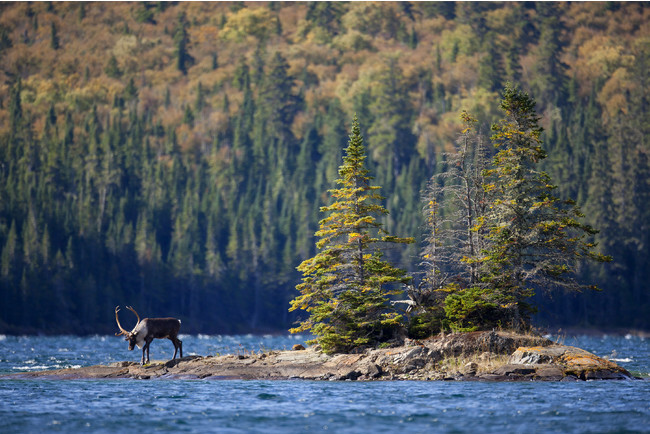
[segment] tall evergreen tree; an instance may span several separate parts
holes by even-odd
[[[60,41],[57,28],[54,22],[51,22],[50,40],[50,44],[52,49],[57,50],[60,48]]]
[[[502,57],[500,51],[495,45],[494,40],[497,38],[487,38],[488,42],[485,43],[484,54],[479,64],[479,74],[478,85],[490,91],[499,91],[503,86],[503,79],[505,72],[502,63]]]
[[[316,245],[320,252],[315,256],[304,261],[297,269],[303,273],[303,282],[296,287],[301,294],[291,301],[291,310],[302,309],[310,313],[309,317],[291,332],[311,331],[317,336],[316,340],[326,352],[343,351],[362,346],[373,345],[390,338],[393,331],[400,327],[401,316],[389,310],[388,297],[401,291],[389,285],[399,283],[408,283],[411,279],[404,270],[395,267],[382,259],[381,246],[414,242],[413,238],[400,238],[389,235],[375,217],[388,214],[385,208],[376,202],[383,199],[378,192],[380,187],[370,185],[371,177],[365,166],[366,154],[358,122],[355,116],[343,164],[339,169],[338,189],[329,190],[335,202],[320,209],[330,214],[320,222],[320,230],[314,234],[320,238]]]
[[[175,45],[176,62],[177,68],[180,71],[185,75],[187,74],[188,67],[192,65],[195,59],[190,55],[188,50],[189,38],[187,30],[188,23],[187,22],[185,13],[181,12],[178,16],[178,20],[175,28],[173,37]]]
[[[539,4],[539,8],[544,11],[540,13],[544,16],[541,24],[539,42],[536,50],[537,60],[533,66],[534,75],[531,81],[531,87],[541,102],[543,107],[550,105],[562,107],[566,101],[568,79],[567,74],[568,66],[562,61],[561,56],[564,46],[561,37],[563,26],[561,21],[558,17],[557,5],[550,2],[546,4]]]
[[[484,279],[495,292],[502,305],[506,305],[508,310],[508,320],[516,329],[526,324],[530,307],[526,301],[538,289],[559,288],[576,291],[588,288],[597,289],[594,285],[585,285],[578,282],[575,277],[578,260],[608,261],[612,259],[594,251],[595,245],[588,242],[587,237],[597,234],[596,230],[580,221],[583,215],[573,200],[560,200],[552,193],[556,188],[546,173],[538,171],[537,164],[546,157],[540,137],[542,129],[538,124],[534,99],[516,87],[507,83],[500,107],[505,113],[505,118],[492,126],[494,146],[498,149],[490,169],[485,172],[489,178],[485,188],[493,195],[486,221],[489,232],[487,236],[490,244],[482,261],[488,273]]]

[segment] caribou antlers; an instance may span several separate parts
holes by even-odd
[[[118,326],[121,331],[120,333],[116,333],[115,336],[119,336],[124,335],[128,336],[133,332],[129,332],[124,329],[121,325],[119,321],[118,312],[120,311],[119,304],[115,309],[115,313],[116,321]],[[134,326],[134,330],[141,321],[139,316],[135,309],[130,306],[126,306],[127,309],[132,311],[136,316],[138,320],[135,327]]]
[[[119,321],[118,313],[120,310],[119,306],[116,306],[115,311],[115,316],[118,327],[119,328],[121,332],[119,333],[115,333],[115,336],[127,335],[128,337],[129,333],[129,332],[124,329],[121,325]]]

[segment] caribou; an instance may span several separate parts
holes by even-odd
[[[130,306],[125,307],[136,315],[137,319],[137,323],[131,332],[127,331],[121,326],[118,315],[120,307],[116,305],[115,312],[115,318],[121,333],[115,333],[116,336],[125,335],[125,341],[129,341],[129,351],[132,351],[136,345],[142,349],[142,354],[141,365],[145,365],[145,350],[146,352],[146,363],[149,364],[149,346],[154,339],[171,339],[175,349],[172,360],[176,358],[178,350],[180,350],[180,357],[183,358],[182,341],[178,339],[181,321],[175,318],[146,318],[141,320],[135,309]]]

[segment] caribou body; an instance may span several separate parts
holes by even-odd
[[[134,308],[127,306],[127,309],[133,312],[136,316],[138,321],[131,332],[124,329],[120,324],[118,314],[120,310],[119,305],[115,309],[116,322],[121,332],[114,335],[117,336],[125,335],[125,340],[129,342],[129,351],[132,351],[136,345],[142,349],[142,355],[141,364],[145,365],[145,350],[146,352],[146,363],[149,363],[149,346],[154,339],[171,339],[175,349],[173,358],[174,360],[179,349],[180,351],[180,357],[183,358],[182,345],[182,341],[178,339],[181,321],[175,318],[146,318],[141,320]]]

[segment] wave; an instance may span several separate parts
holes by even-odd
[[[56,364],[52,365],[39,365],[19,366],[15,366],[10,369],[21,371],[37,371],[53,369],[69,369],[67,368],[74,369],[81,368],[81,365],[67,365]]]
[[[633,359],[631,358],[611,358],[608,360],[616,362],[628,363],[633,361]]]

